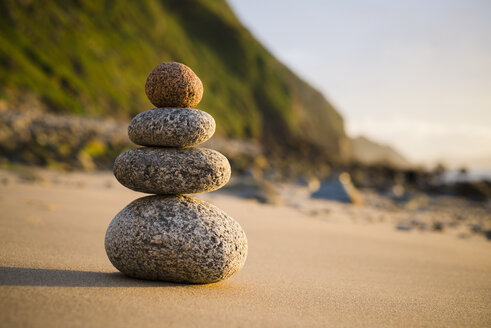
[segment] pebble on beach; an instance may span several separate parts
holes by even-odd
[[[114,164],[114,175],[121,184],[130,189],[141,192],[156,194],[185,194],[206,192],[216,190],[226,184],[230,178],[231,168],[227,158],[217,151],[205,148],[137,148],[126,151],[117,157]]]
[[[131,141],[138,145],[147,146],[174,147],[191,147],[202,143],[211,138],[215,131],[216,126],[213,117],[207,113],[197,109],[183,108],[157,108],[145,111],[135,116],[130,123],[128,129],[128,135]]]
[[[107,255],[114,266],[123,273],[131,277],[152,280],[161,280],[182,283],[211,283],[226,279],[241,269],[245,262],[248,247],[246,236],[240,225],[219,208],[202,200],[189,196],[170,196],[156,195],[137,199],[124,208],[112,221],[106,233],[105,244]]]
[[[159,108],[166,107],[180,107],[184,108],[196,106],[201,100],[203,93],[203,86],[201,81],[195,73],[190,68],[183,64],[175,62],[164,62],[154,68],[148,76],[146,81],[145,88],[146,95],[153,105]]]

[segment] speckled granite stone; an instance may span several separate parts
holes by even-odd
[[[148,76],[146,81],[145,90],[148,99],[157,107],[195,107],[200,101],[203,94],[203,86],[201,81],[195,73],[190,68],[183,64],[175,62],[164,62],[154,68]]]
[[[157,108],[145,111],[135,116],[130,123],[128,129],[128,135],[131,140],[138,145],[147,146],[184,147],[190,147],[204,142],[210,138],[214,134],[216,125],[212,116],[207,113],[197,109],[181,108]]]
[[[135,148],[120,154],[116,159],[114,165],[114,174],[118,181],[126,187],[136,191],[155,194],[184,194],[205,192],[218,189],[227,183],[231,174],[230,165],[226,157],[214,150],[203,148]]]
[[[106,233],[105,246],[108,257],[114,266],[123,273],[131,277],[144,279],[186,283],[213,283],[227,278],[240,270],[245,262],[248,248],[246,236],[240,225],[232,218],[215,206],[202,200],[189,196],[172,196],[156,195],[137,199],[124,208],[111,222]]]

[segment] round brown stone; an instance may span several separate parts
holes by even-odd
[[[164,62],[154,68],[148,76],[146,81],[145,90],[147,96],[151,103],[157,107],[181,107],[183,108],[196,106],[201,100],[203,93],[203,86],[201,81],[195,73],[190,68],[183,64],[175,62]]]

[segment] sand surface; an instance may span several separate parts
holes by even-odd
[[[482,239],[462,240],[446,234],[400,232],[388,224],[355,223],[338,216],[332,221],[313,218],[285,206],[264,205],[218,193],[199,196],[220,207],[241,223],[249,238],[249,253],[246,265],[241,272],[224,282],[208,285],[182,285],[134,280],[120,275],[105,256],[104,245],[105,230],[115,214],[131,201],[144,195],[123,189],[110,174],[72,174],[46,173],[42,181],[22,182],[4,170],[0,192],[0,327],[108,327],[112,326],[159,327],[407,327],[427,326],[438,327],[491,327],[491,243]]]

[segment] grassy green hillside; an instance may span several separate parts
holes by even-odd
[[[152,106],[144,94],[145,78],[152,68],[162,61],[180,61],[191,67],[202,79],[205,89],[203,100],[198,107],[214,115],[218,125],[218,134],[230,137],[261,140],[274,151],[298,154],[327,154],[333,159],[340,159],[348,153],[342,118],[324,97],[275,59],[241,24],[224,0],[143,0],[139,1],[59,0],[36,1],[32,0],[2,0],[0,4],[0,97],[12,106],[34,98],[48,111],[58,113],[74,113],[86,116],[109,116],[124,120]]]

